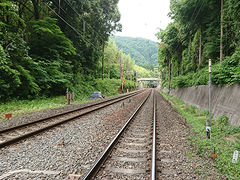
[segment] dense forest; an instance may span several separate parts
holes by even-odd
[[[153,70],[156,65],[157,67],[158,63],[158,54],[157,43],[153,41],[147,39],[139,38],[123,37],[119,36],[115,36],[111,38],[115,41],[118,48],[123,50],[124,53],[129,54],[130,54],[132,58],[134,58],[137,65],[144,67],[148,69]]]
[[[240,0],[218,0],[171,0],[169,17],[171,17],[172,21],[165,30],[161,30],[157,33],[157,37],[162,41],[159,44],[159,64],[163,80],[163,85],[167,87],[168,80],[171,79],[171,85],[173,88],[207,84],[208,82],[208,60],[212,59],[213,64],[212,71],[212,80],[215,85],[222,85],[227,84],[240,83],[240,13]]]
[[[112,42],[107,42],[112,33],[116,31],[121,31],[120,16],[117,5],[119,0],[80,0],[53,0],[49,1],[43,0],[1,0],[0,5],[0,100],[6,100],[14,98],[34,98],[40,96],[49,96],[64,95],[68,87],[72,91],[83,93],[90,93],[95,90],[103,90],[103,93],[112,92],[111,87],[116,89],[121,83],[120,79],[123,74],[125,80],[133,80],[125,82],[124,87],[135,87],[134,81],[135,81],[136,72],[140,67],[135,66],[135,61],[117,49]],[[105,72],[103,78],[102,71],[102,60],[104,59]],[[149,74],[148,70],[140,69],[143,75]],[[116,48],[110,53],[110,48]],[[119,73],[121,69],[125,73]]]
[[[139,77],[158,77],[158,72],[157,68],[153,68],[152,70],[147,69],[140,66],[135,63],[135,59],[131,57],[131,54],[125,54],[122,49],[120,51],[115,42],[116,41],[110,40],[106,45],[104,52],[105,74],[104,76],[111,79],[119,79],[120,76],[121,78],[121,73],[123,74],[124,78],[124,79],[136,81],[136,76]]]

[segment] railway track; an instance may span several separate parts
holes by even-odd
[[[138,91],[136,92],[135,92],[120,96],[113,98],[100,102],[99,102],[89,105],[76,109],[62,113],[49,117],[41,119],[28,123],[24,124],[0,131],[0,148],[2,148],[18,142],[22,140],[33,136],[60,125],[67,122],[75,120],[75,119],[85,115],[116,103],[139,94],[140,93],[142,93],[142,91]]]
[[[95,163],[82,179],[86,180],[91,179],[155,179],[156,177],[156,126],[157,128],[156,119],[156,109],[155,92],[151,91],[149,94],[142,102],[133,114],[108,146],[97,160]]]

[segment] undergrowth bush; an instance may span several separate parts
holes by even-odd
[[[208,117],[208,110],[201,111],[196,108],[189,106],[185,104],[184,106],[178,104],[174,99],[178,99],[166,93],[161,92],[164,97],[169,100],[175,101],[174,106],[186,119],[187,123],[191,124],[191,129],[194,133],[191,135],[189,135],[189,143],[195,148],[194,153],[199,156],[202,157],[210,163],[213,163],[216,168],[229,179],[240,179],[239,166],[240,168],[240,160],[236,163],[232,163],[232,158],[234,150],[240,150],[240,127],[234,127],[229,124],[227,116],[223,115],[217,118],[212,120],[211,129],[211,138],[209,139],[206,138],[205,122]],[[212,160],[210,157],[210,155],[214,153],[218,156]],[[202,115],[205,114],[205,116]]]
[[[95,91],[101,91],[102,95],[105,96],[110,96],[117,95],[118,93],[121,89],[121,80],[117,79],[113,79],[105,78],[104,80],[100,79],[93,79],[86,81],[79,81],[77,85],[74,87],[69,88],[76,94],[76,97],[78,97],[82,98],[88,96],[90,96],[91,93]],[[123,87],[124,87],[124,90],[126,93],[126,89],[133,90],[135,89],[135,82],[126,80]]]
[[[212,65],[212,83],[215,85],[221,86],[226,84],[229,85],[236,83],[240,84],[240,48],[239,50],[235,52],[232,56],[226,57],[223,62],[219,63],[216,63]],[[208,67],[207,67],[200,69],[196,72],[189,72],[188,74],[175,77],[172,78],[171,84],[171,88],[174,88],[172,89],[187,87],[201,85],[207,85],[208,83],[209,78]],[[161,84],[165,87],[169,84],[165,81]]]

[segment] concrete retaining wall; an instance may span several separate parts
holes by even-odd
[[[240,124],[240,86],[238,85],[232,85],[234,86],[226,87],[221,87],[213,86],[212,91],[212,110],[215,118],[219,116],[224,114],[229,117],[229,121],[231,125],[235,126],[239,126]],[[184,88],[176,90],[171,90],[171,94],[183,100],[187,103],[198,107],[201,109],[208,109],[209,90],[207,85],[203,85],[201,86],[200,86]]]

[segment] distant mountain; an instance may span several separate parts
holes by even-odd
[[[159,65],[158,64],[158,52],[157,43],[153,41],[146,39],[140,38],[124,37],[118,36],[114,36],[110,39],[115,40],[118,49],[122,49],[125,54],[130,54],[130,55],[134,60],[135,58],[135,63],[138,65],[148,68]]]

